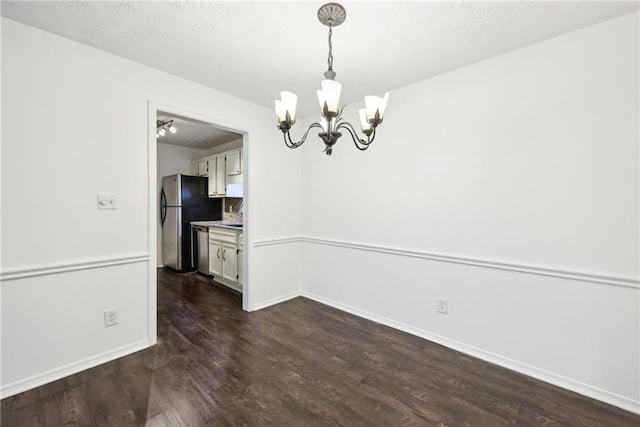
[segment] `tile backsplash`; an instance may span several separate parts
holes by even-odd
[[[240,198],[234,198],[228,197],[223,199],[223,221],[232,222],[243,222],[243,217],[240,211],[241,205],[244,199]]]

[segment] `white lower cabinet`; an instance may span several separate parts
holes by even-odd
[[[242,232],[220,228],[209,227],[209,271],[215,280],[238,291],[242,291],[242,286],[239,280],[239,272],[242,268],[242,264],[238,262],[238,246],[239,236],[242,236]]]
[[[222,276],[222,259],[221,255],[222,251],[222,243],[216,241],[212,241],[210,237],[209,244],[209,273],[214,276]]]
[[[236,282],[238,281],[238,276],[237,272],[238,268],[237,257],[237,245],[235,244],[223,243],[222,248],[222,276],[224,279]]]

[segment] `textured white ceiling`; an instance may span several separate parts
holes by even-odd
[[[299,117],[316,114],[318,108],[315,93],[326,67],[327,53],[327,29],[316,20],[317,9],[325,2],[312,1],[288,2],[159,2],[131,1],[17,2],[2,0],[2,16],[34,26],[226,92],[270,108],[281,90],[290,90],[299,95]],[[346,23],[334,29],[334,68],[343,87],[343,104],[357,101],[367,94],[377,94],[567,32],[637,10],[639,2],[559,2],[471,2],[448,1],[442,2],[362,2],[342,1],[347,13]]]
[[[219,128],[207,123],[196,120],[159,111],[156,120],[166,122],[173,119],[173,124],[177,131],[176,133],[167,132],[164,136],[157,138],[157,142],[167,144],[180,146],[202,150],[207,150],[216,146],[241,139],[242,135]]]

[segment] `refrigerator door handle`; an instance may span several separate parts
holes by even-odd
[[[163,188],[161,191],[161,225],[165,225],[164,224],[166,217],[167,210],[166,205],[166,196]]]

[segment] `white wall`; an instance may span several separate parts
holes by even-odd
[[[320,141],[309,141],[303,151],[303,233],[304,237],[303,292],[308,296],[634,411],[640,411],[639,220],[639,156],[638,13],[634,13],[392,91],[386,116],[371,149],[359,153],[345,134],[330,158],[319,153]],[[436,299],[442,297],[449,300],[449,315],[436,314]],[[356,123],[357,104],[348,106],[349,120]]]
[[[250,203],[245,206],[245,219],[248,223],[245,250],[249,264],[246,279],[249,285],[245,307],[251,310],[299,291],[299,275],[286,264],[300,257],[295,245],[273,238],[301,235],[300,153],[282,147],[271,110],[153,69],[3,18],[2,23],[2,264],[2,397],[13,394],[155,343],[156,189],[156,143],[150,105],[160,105],[165,112],[174,107],[189,116],[248,132],[244,155],[248,169],[245,177]],[[98,211],[96,196],[102,192],[117,195],[118,210]],[[118,307],[120,325],[103,328],[103,310]],[[283,272],[277,277],[261,275],[252,265],[268,265]],[[288,201],[286,206],[270,204],[274,192]],[[255,245],[255,239],[274,242],[270,245]]]
[[[162,187],[162,177],[177,174],[182,174],[191,175],[190,165],[192,160],[206,156],[206,150],[200,150],[186,147],[182,147],[168,144],[159,143],[157,145],[157,190],[158,194]],[[162,226],[159,220],[157,226],[157,266],[162,268]]]

